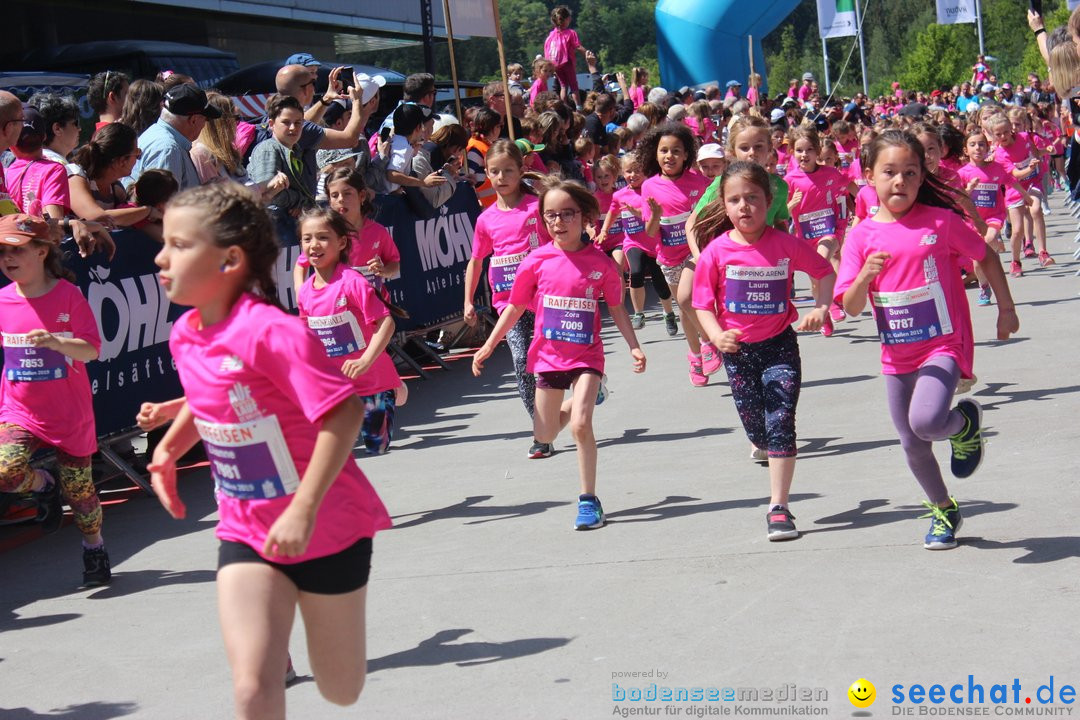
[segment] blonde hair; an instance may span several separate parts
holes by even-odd
[[[209,149],[213,156],[222,163],[229,175],[237,175],[241,165],[241,157],[233,143],[235,136],[237,123],[235,109],[230,98],[220,93],[210,90],[207,94],[208,104],[218,109],[221,113],[221,117],[206,122],[199,136],[198,141]]]
[[[769,149],[773,150],[772,141],[772,135],[769,124],[762,118],[751,115],[744,115],[735,121],[729,129],[727,146],[725,152],[731,157],[735,157],[735,144],[739,135],[743,132],[751,129],[763,131],[767,139]]]
[[[1080,55],[1075,44],[1071,42],[1061,42],[1049,52],[1050,81],[1062,97],[1066,97],[1071,89],[1080,85]],[[1080,7],[1070,15],[1069,26],[1071,33],[1080,34],[1074,30],[1074,22],[1079,25]]]

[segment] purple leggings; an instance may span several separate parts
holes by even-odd
[[[965,418],[957,411],[951,409],[953,397],[961,371],[953,358],[940,356],[927,361],[917,372],[895,375],[885,375],[887,395],[891,417],[900,437],[909,467],[930,501],[935,503],[946,502],[950,498],[932,449],[932,441],[945,439],[962,430]]]

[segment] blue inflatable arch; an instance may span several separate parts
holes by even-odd
[[[729,80],[736,79],[745,85],[750,71],[748,35],[753,37],[754,68],[763,77],[763,89],[767,90],[765,84],[766,72],[761,40],[781,23],[799,4],[799,0],[660,0],[656,6],[657,42],[662,85],[669,90],[684,86],[718,81],[721,87]]]

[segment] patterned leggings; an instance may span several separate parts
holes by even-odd
[[[59,468],[58,480],[63,497],[72,508],[76,526],[85,535],[93,535],[101,531],[102,519],[101,505],[93,483],[90,456],[74,457],[56,448],[56,457]],[[29,461],[34,453],[48,444],[17,424],[1,423],[0,428],[0,491],[11,493],[29,493],[36,475]]]
[[[365,411],[361,434],[367,454],[376,455],[386,452],[392,440],[396,410],[396,391],[392,389],[372,395],[359,396],[365,405]]]
[[[530,417],[533,418],[535,407],[535,375],[527,371],[527,354],[533,338],[535,319],[535,314],[527,309],[507,333],[505,337],[511,351],[519,395]]]
[[[767,449],[769,457],[793,457],[797,455],[796,444],[795,413],[801,386],[801,361],[796,333],[790,327],[779,335],[757,343],[742,343],[739,352],[734,354],[723,353],[723,360],[741,422],[750,441],[758,448]]]

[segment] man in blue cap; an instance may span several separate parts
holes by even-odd
[[[725,101],[729,99],[737,100],[741,99],[741,83],[736,80],[731,80],[726,83],[727,93],[724,98]]]
[[[312,75],[313,79],[317,78],[318,70],[322,64],[309,53],[304,52],[302,53],[296,53],[290,56],[285,60],[284,65],[298,65],[307,68]]]

